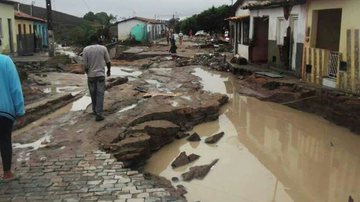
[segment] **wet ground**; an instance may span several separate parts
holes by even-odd
[[[107,144],[113,146],[122,142],[115,142],[130,125],[142,119],[157,118],[163,113],[168,114],[174,123],[179,119],[174,111],[189,112],[199,110],[193,120],[202,117],[201,122],[210,120],[203,117],[208,108],[214,111],[211,117],[212,121],[217,114],[219,93],[227,95],[230,99],[228,104],[223,106],[218,120],[196,126],[191,132],[197,132],[202,138],[202,142],[190,143],[185,140],[177,140],[153,154],[145,166],[146,171],[167,178],[179,177],[180,181],[172,185],[184,185],[189,193],[185,195],[188,201],[257,201],[261,202],[314,201],[347,201],[350,196],[356,199],[360,198],[360,137],[317,116],[292,109],[281,105],[265,102],[238,94],[240,86],[236,77],[227,73],[213,72],[202,66],[176,67],[166,56],[132,61],[115,61],[111,78],[128,77],[129,83],[115,86],[105,92],[105,109],[106,121],[101,123],[95,123],[89,106],[91,101],[87,91],[86,76],[64,73],[49,73],[44,76],[31,75],[47,85],[36,85],[37,90],[41,91],[48,97],[69,93],[75,95],[79,95],[78,99],[19,130],[14,133],[15,168],[34,163],[44,165],[63,155],[68,159],[78,153],[80,158],[90,154]],[[180,175],[193,166],[208,164],[216,159],[220,160],[204,179],[187,182],[182,181]],[[137,198],[139,193],[146,193],[138,199],[143,202],[152,197],[142,186],[130,183],[126,178],[124,192],[111,192],[111,196],[118,195],[129,198]],[[200,155],[200,159],[189,165],[172,170],[170,163],[183,151]],[[203,50],[191,48],[192,44],[188,42],[178,50],[181,56],[191,56]],[[225,136],[215,145],[204,144],[204,138],[219,132],[225,132]],[[151,49],[152,52],[166,52],[168,47],[161,44]],[[54,172],[43,174],[47,181]],[[152,63],[149,69],[143,69],[142,65]],[[166,189],[161,189],[160,194],[169,195]],[[162,200],[161,196],[154,196],[153,201]],[[96,195],[90,195],[96,200],[103,199]],[[95,175],[102,175],[101,171],[96,171]],[[5,190],[0,185],[0,193]],[[58,186],[56,182],[49,187]],[[80,194],[71,197],[79,198]],[[111,155],[109,160],[115,160]]]
[[[360,137],[317,116],[292,109],[281,105],[259,101],[254,98],[242,96],[237,93],[236,82],[232,75],[209,72],[198,68],[194,74],[202,79],[202,83],[205,89],[212,92],[218,92],[230,95],[230,103],[223,107],[221,116],[218,121],[199,125],[194,129],[203,139],[219,132],[225,132],[225,136],[213,147],[202,142],[198,143],[190,143],[185,140],[176,141],[153,155],[146,165],[145,171],[168,178],[178,177],[192,166],[208,164],[215,159],[220,159],[204,180],[194,180],[190,183],[181,182],[189,192],[186,196],[189,201],[250,201],[275,201],[284,202],[293,201],[297,202],[308,201],[347,201],[349,197],[360,198]],[[171,163],[183,151],[200,155],[200,159],[189,165],[172,170]]]

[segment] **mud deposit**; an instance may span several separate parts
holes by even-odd
[[[355,201],[360,199],[360,137],[352,133],[347,129],[335,125],[324,119],[314,115],[298,111],[282,105],[264,102],[237,94],[236,81],[231,75],[214,74],[197,68],[194,74],[202,79],[202,83],[205,90],[226,94],[230,97],[229,103],[223,107],[219,120],[197,126],[189,133],[196,132],[201,136],[201,142],[189,142],[185,139],[176,141],[157,152],[148,160],[145,170],[151,173],[170,179],[180,179],[179,183],[174,181],[173,185],[184,185],[189,193],[185,195],[188,201],[216,202],[220,201],[235,202],[242,201],[253,202],[326,201],[331,202],[348,201],[350,195]],[[220,159],[203,180],[194,180],[185,183],[180,176],[192,167],[211,163],[214,159]],[[198,154],[200,158],[188,165],[173,169],[171,163],[182,152]],[[204,142],[204,139],[220,132],[225,132],[224,136],[216,145],[209,145]]]

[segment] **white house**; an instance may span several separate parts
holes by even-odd
[[[307,14],[305,0],[282,0],[260,1],[248,0],[242,2],[242,9],[250,10],[250,39],[251,43],[250,50],[250,61],[254,63],[266,63],[273,67],[292,72],[294,75],[301,76],[301,70],[303,58],[303,52],[305,39],[306,23],[306,18]]]
[[[135,27],[139,25],[143,25],[145,29],[146,27],[147,36],[146,36],[148,41],[152,41],[162,37],[163,33],[165,35],[166,27],[165,23],[159,20],[143,18],[141,17],[134,17],[120,21],[116,23],[117,29],[117,37],[119,41],[123,41],[129,39],[130,37],[131,30]]]
[[[250,32],[249,34],[250,28],[250,10],[246,9],[242,9],[241,7],[244,0],[238,0],[234,5],[233,7],[235,11],[235,16],[233,17],[228,18],[230,24],[230,28],[232,35],[232,40],[234,52],[242,57],[247,59],[248,60],[250,59],[249,56]]]

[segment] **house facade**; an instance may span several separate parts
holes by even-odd
[[[138,17],[134,17],[116,23],[117,31],[117,37],[119,41],[124,41],[130,38],[130,37],[139,38],[137,37],[131,36],[131,33],[135,30],[137,31],[140,27],[144,33],[140,34],[145,37],[141,37],[141,41],[148,41],[150,42],[159,38],[165,33],[166,27],[164,22],[157,20]]]
[[[350,92],[360,94],[360,71],[359,50],[360,46],[359,41],[360,25],[359,21],[360,17],[360,1],[356,0],[307,0],[307,7],[308,9],[307,14],[305,46],[304,55],[305,55],[302,75],[304,80],[308,82],[339,89]]]
[[[4,0],[0,0],[0,53],[7,54],[12,54],[16,53],[17,49],[17,44],[15,26],[15,20],[14,16],[15,16],[14,8],[15,2]]]
[[[43,19],[35,17],[19,11],[15,11],[16,33],[18,54],[21,55],[30,55],[34,53],[42,50],[47,45],[48,41],[47,28],[46,21]]]
[[[235,16],[233,17],[228,18],[230,25],[230,30],[232,38],[232,42],[235,55],[236,54],[237,54],[246,59],[249,60],[249,56],[250,34],[250,10],[246,9],[244,9],[241,7],[244,0],[238,0],[234,5]]]
[[[243,3],[242,8],[250,10],[250,38],[249,57],[251,62],[254,63],[267,64],[280,70],[289,72],[301,78],[301,72],[303,57],[304,41],[305,37],[306,11],[306,7],[305,0],[294,0],[290,1],[286,0],[274,0],[272,1],[247,1]]]

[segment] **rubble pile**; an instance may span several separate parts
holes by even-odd
[[[195,57],[189,59],[187,58],[178,58],[176,61],[176,66],[179,67],[187,66],[192,65],[199,65],[206,66],[214,70],[219,71],[224,71],[228,72],[231,71],[230,65],[227,63],[226,59],[226,55],[220,54],[221,53],[217,53],[213,54],[211,53],[209,54],[198,54],[194,56]]]

